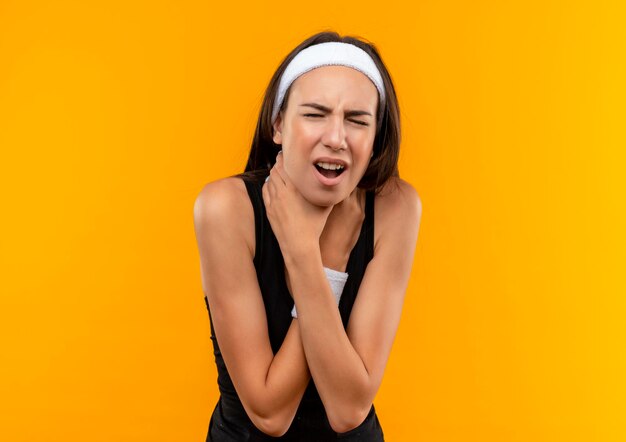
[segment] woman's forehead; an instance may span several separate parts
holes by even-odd
[[[375,106],[378,98],[378,91],[373,83],[366,75],[355,69],[344,66],[322,66],[314,69],[303,74],[294,81],[291,88],[291,95],[308,100],[325,97],[331,98],[341,95],[341,97],[357,104],[365,105],[370,104]]]

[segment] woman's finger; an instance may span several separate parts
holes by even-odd
[[[272,170],[276,170],[277,176],[284,185],[286,185],[286,174],[284,173],[284,169],[282,166],[282,154],[278,153],[280,154],[277,157],[276,162]]]
[[[264,202],[266,206],[269,206],[271,200],[268,187],[269,187],[269,183],[266,179],[266,183],[262,186],[262,195]]]
[[[289,177],[288,176],[283,166],[282,151],[281,151],[277,157],[277,159],[274,167],[276,168],[282,180],[282,181],[286,187],[289,187],[290,183]]]
[[[275,196],[276,192],[276,182],[277,178],[276,175],[276,171],[272,168],[268,177],[268,180],[264,186],[265,187],[267,187],[267,191],[269,196],[270,196],[270,200]]]

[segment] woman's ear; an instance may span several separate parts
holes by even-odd
[[[279,113],[275,121],[272,126],[273,126],[273,137],[272,137],[275,144],[281,145],[282,143],[282,112],[279,112]]]

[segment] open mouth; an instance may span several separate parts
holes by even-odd
[[[326,169],[317,165],[314,165],[320,174],[328,178],[335,178],[342,174],[345,170],[345,167],[340,169],[330,170],[331,169]]]

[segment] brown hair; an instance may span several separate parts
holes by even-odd
[[[357,37],[347,36],[341,37],[337,32],[326,31],[313,35],[305,40],[289,53],[281,63],[271,79],[265,93],[260,112],[247,163],[244,172],[235,176],[251,182],[259,182],[266,177],[273,166],[281,146],[273,142],[273,130],[271,118],[272,110],[282,74],[292,59],[302,50],[310,46],[327,42],[342,42],[352,44],[362,49],[370,55],[381,74],[385,89],[385,96],[384,108],[378,110],[377,126],[373,147],[373,156],[364,174],[357,187],[379,193],[390,177],[399,177],[398,164],[401,135],[399,107],[391,77],[374,45]],[[281,111],[285,108],[290,92],[290,87],[286,92],[281,107]]]

